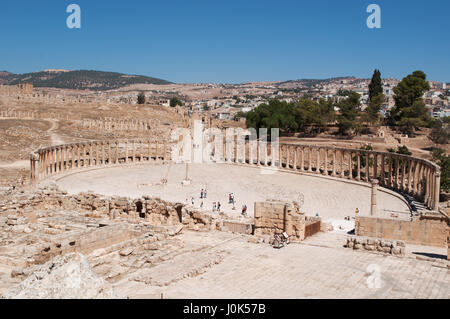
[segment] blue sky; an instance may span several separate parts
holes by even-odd
[[[446,0],[314,0],[279,0],[275,1],[231,0],[157,0],[104,1],[100,0],[0,0],[0,69],[16,73],[32,72],[50,68],[91,69],[153,76],[179,83],[200,82],[237,83],[249,81],[287,80],[305,78],[323,78],[352,75],[362,77],[371,77],[374,68],[380,68],[383,77],[401,78],[417,69],[425,70],[430,80],[450,82],[450,1]],[[82,12],[82,29],[68,29],[66,7],[72,3],[80,5]],[[372,3],[380,4],[382,29],[368,29],[366,7]]]

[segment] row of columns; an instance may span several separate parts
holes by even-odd
[[[381,186],[410,195],[423,202],[432,209],[436,209],[439,203],[440,185],[440,172],[437,166],[427,161],[403,155],[360,150],[353,150],[314,146],[300,146],[283,144],[280,148],[280,161],[283,168],[336,177],[345,178],[352,180],[369,182],[376,179]]]
[[[225,136],[221,160],[227,163],[247,163],[252,165],[276,167],[296,171],[371,183],[372,180],[377,180],[377,185],[399,192],[407,194],[424,203],[432,209],[437,209],[439,204],[440,186],[440,174],[439,167],[430,162],[408,156],[391,153],[313,146],[280,144],[278,150],[265,141],[247,140],[234,136]]]
[[[99,120],[85,119],[81,121],[81,126],[89,129],[104,130],[131,130],[144,131],[150,129],[150,125],[147,121],[139,120],[132,120],[134,119],[129,120],[109,119]]]
[[[109,165],[123,163],[131,163],[155,160],[156,161],[166,160],[170,157],[166,143],[162,143],[138,140],[140,141],[91,142],[87,143],[71,144],[51,147],[40,150],[30,156],[31,180],[34,183],[47,176],[66,171],[74,168],[78,168],[102,165]]]
[[[370,183],[373,179],[379,181],[379,185],[396,191],[409,194],[425,204],[432,209],[437,209],[439,204],[440,184],[440,174],[439,167],[427,161],[397,154],[358,150],[312,146],[269,143],[254,140],[250,141],[232,136],[226,136],[222,145],[216,143],[212,155],[224,162],[274,167],[294,171],[329,176]],[[167,145],[148,141],[117,141],[115,142],[97,142],[57,146],[40,150],[38,160],[34,156],[31,160],[32,181],[73,168],[100,165],[136,162],[141,161],[168,159],[167,155],[169,150]]]
[[[3,118],[16,118],[33,119],[38,118],[38,114],[37,112],[27,111],[6,110],[5,110],[4,111],[0,111],[0,117]]]

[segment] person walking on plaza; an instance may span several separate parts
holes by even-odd
[[[246,216],[247,206],[244,204],[242,208],[242,215],[245,216]]]
[[[217,211],[220,212],[221,205],[220,202],[218,202],[217,207]]]
[[[201,188],[200,197],[202,199],[204,195],[204,190],[202,189]]]

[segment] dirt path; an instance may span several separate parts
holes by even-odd
[[[51,127],[46,131],[49,135],[51,143],[51,145],[57,145],[66,143],[61,139],[61,138],[55,131],[59,128],[59,124],[58,120],[48,119],[45,120],[51,123]],[[28,160],[21,160],[10,163],[0,163],[0,168],[3,169],[20,169],[29,168],[30,164]]]
[[[47,120],[52,123],[52,125],[47,131],[47,133],[49,133],[52,147],[54,145],[64,144],[65,143],[57,133],[54,132],[59,128],[59,124],[57,120]]]

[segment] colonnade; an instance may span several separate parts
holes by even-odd
[[[225,137],[223,145],[217,144],[212,150],[217,162],[277,168],[286,171],[327,176],[349,180],[370,183],[374,180],[378,180],[380,186],[402,193],[408,194],[431,209],[438,210],[440,189],[440,168],[435,164],[426,160],[400,154],[312,145],[274,144],[244,140],[236,140],[232,143]],[[76,168],[105,165],[151,161],[171,160],[171,144],[141,140],[134,141],[104,141],[67,144],[39,149],[31,154],[31,180],[33,184],[48,176]]]
[[[114,130],[118,131],[129,130],[144,131],[150,129],[150,125],[148,121],[136,119],[118,119],[108,118],[106,119],[97,120],[93,119],[84,119],[80,121],[80,126],[90,129],[111,131]]]

